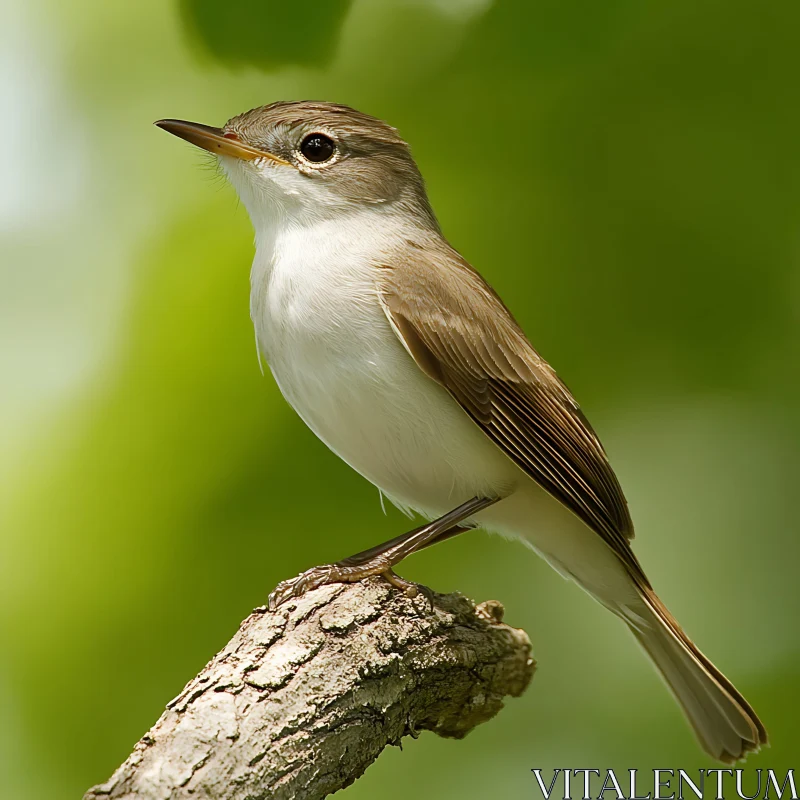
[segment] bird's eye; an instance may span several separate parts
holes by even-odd
[[[326,135],[319,133],[312,133],[304,138],[300,146],[300,151],[304,158],[313,163],[322,163],[331,159],[335,150],[335,144],[333,140]]]

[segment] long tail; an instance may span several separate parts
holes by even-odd
[[[692,642],[653,591],[647,588],[642,590],[642,596],[647,612],[641,621],[626,620],[634,635],[653,662],[682,708],[700,743],[709,755],[725,763],[732,763],[768,744],[768,736],[764,726],[750,705],[734,686]]]

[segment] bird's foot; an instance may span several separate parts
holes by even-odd
[[[311,590],[327,584],[345,582],[356,582],[375,575],[381,575],[392,585],[411,597],[423,594],[432,610],[433,606],[433,593],[428,589],[405,580],[394,573],[393,568],[406,557],[436,542],[470,529],[471,525],[461,525],[471,516],[498,501],[499,497],[489,498],[475,497],[433,521],[381,544],[363,551],[336,563],[312,568],[292,579],[281,582],[269,596],[268,605],[272,612],[287,600],[299,597]]]
[[[324,565],[309,569],[294,578],[281,581],[270,594],[268,600],[269,611],[274,611],[281,605],[291,599],[300,597],[309,591],[331,583],[341,582],[341,578],[335,569],[335,565]]]
[[[366,563],[354,566],[338,563],[314,567],[293,578],[280,582],[269,596],[268,605],[270,611],[274,611],[281,605],[291,599],[298,598],[312,590],[328,584],[339,583],[357,582],[373,575],[381,575],[393,586],[412,598],[422,594],[433,608],[433,594],[430,589],[406,580],[396,574],[392,569],[388,568],[384,559],[376,558],[373,563]]]

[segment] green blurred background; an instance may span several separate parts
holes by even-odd
[[[800,280],[800,4],[793,0],[756,4],[742,0],[603,0],[348,0],[289,3],[270,0],[150,0],[110,4],[95,0],[10,0],[0,26],[0,98],[4,141],[0,188],[0,797],[70,799],[110,774],[174,696],[280,579],[387,539],[409,525],[396,510],[382,515],[377,492],[314,439],[259,370],[247,307],[252,234],[244,209],[199,152],[152,127],[152,120],[174,116],[218,125],[236,113],[280,98],[342,101],[393,122],[413,145],[445,232],[501,293],[535,343],[571,386],[604,440],[628,495],[638,533],[637,552],[671,610],[760,711],[775,744],[747,766],[797,767],[800,640],[797,525]],[[529,692],[461,743],[425,736],[388,751],[344,796],[348,799],[535,797],[532,767],[708,767],[671,699],[620,624],[520,546],[475,532],[409,560],[402,574],[442,590],[505,603],[508,622],[528,629],[541,667]]]

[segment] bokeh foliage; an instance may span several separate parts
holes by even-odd
[[[17,366],[5,373],[11,389],[27,400],[8,412],[2,426],[16,432],[0,461],[1,796],[68,799],[109,774],[162,709],[278,580],[310,565],[344,556],[401,531],[407,522],[394,510],[382,516],[377,493],[314,439],[259,370],[247,311],[252,234],[244,211],[199,154],[150,126],[168,115],[216,124],[245,109],[283,97],[343,101],[389,120],[412,142],[446,234],[501,292],[540,350],[559,370],[602,435],[628,494],[638,532],[637,551],[664,598],[689,631],[760,710],[775,743],[747,766],[796,767],[800,591],[797,582],[798,339],[800,314],[800,7],[794,2],[605,0],[358,0],[352,3],[158,2],[102,4],[94,0],[18,2],[17,24],[28,30],[61,102],[58,117],[31,117],[48,148],[31,139],[32,165],[75,158],[82,174],[73,200],[48,218],[39,209],[63,185],[43,179],[37,205],[0,242],[0,306]],[[619,624],[519,546],[475,533],[414,558],[402,573],[443,590],[504,601],[509,621],[530,631],[541,667],[528,694],[462,743],[427,737],[386,753],[345,797],[532,797],[532,767],[708,767],[668,696]],[[75,378],[43,404],[33,376],[62,368]],[[70,150],[54,146],[75,129]]]
[[[328,0],[310,5],[305,9],[274,0],[227,0],[223,14],[217,0],[182,0],[181,9],[184,25],[191,36],[213,59],[231,66],[251,66],[264,70],[272,70],[290,65],[321,66],[328,64],[334,53],[341,28],[351,4],[351,0]]]

